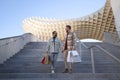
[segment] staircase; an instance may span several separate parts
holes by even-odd
[[[82,62],[80,63],[74,63],[73,68],[73,73],[71,74],[65,73],[65,74],[61,72],[64,70],[64,63],[62,62],[58,62],[57,65],[57,69],[55,74],[51,74],[50,71],[50,65],[42,65],[40,62],[42,58],[45,54],[45,48],[47,43],[45,42],[30,42],[32,43],[28,43],[22,50],[2,64],[0,64],[0,80],[120,80],[120,63],[115,60],[108,55],[106,53],[95,47],[93,48],[95,67],[95,74],[92,73],[92,67],[90,50],[83,47],[83,46],[81,47],[82,49],[81,53],[82,57]],[[102,43],[84,43],[88,46],[93,45],[98,45],[109,51],[114,55],[120,59],[120,51],[118,46],[110,45],[112,44]],[[80,48],[76,49],[79,50],[79,49]]]

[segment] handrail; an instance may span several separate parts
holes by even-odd
[[[95,74],[95,68],[94,55],[93,50],[94,49],[90,48],[91,53],[91,57],[92,67],[92,73]]]
[[[92,68],[92,72],[94,75],[95,71],[95,66],[94,59],[93,48],[95,47],[101,50],[111,57],[115,60],[120,63],[120,59],[113,55],[109,52],[100,46],[98,45],[93,45],[89,47],[88,47],[83,43],[79,40],[80,44],[81,42],[82,44],[86,49],[90,49],[91,56]]]
[[[92,69],[92,73],[95,74],[95,68],[94,59],[93,48],[92,50],[93,47],[92,46],[90,47],[87,46],[79,40],[77,38],[78,43],[79,41],[80,51],[80,56],[82,54],[81,51],[81,45],[83,45],[86,49],[90,49],[91,57]]]
[[[86,49],[90,49],[91,57],[92,69],[92,73],[95,74],[95,66],[94,59],[93,48],[92,50],[93,46],[89,47],[87,46],[83,43],[75,36],[76,40],[76,42],[79,42],[80,50],[80,57],[82,53],[81,52],[81,45],[83,45]]]
[[[115,60],[120,63],[120,59],[113,55],[109,52],[100,46],[98,45],[93,45],[89,47],[87,46],[82,42],[78,39],[77,40],[80,44],[80,48],[82,44],[86,49],[90,49],[91,56],[92,68],[92,72],[94,75],[95,71],[95,66],[94,59],[93,48],[95,47],[101,50],[111,57]],[[80,49],[81,51],[81,48]]]
[[[93,45],[89,47],[84,44],[84,43],[79,40],[79,41],[86,49],[90,49],[94,47],[99,48],[100,49],[113,58],[119,62],[120,62],[120,58],[119,60],[116,56],[113,55],[109,52],[98,45]]]
[[[92,69],[92,73],[95,74],[95,66],[94,59],[93,48],[92,50],[93,46],[89,47],[87,46],[83,43],[77,38],[76,34],[74,34],[76,42],[78,41],[79,42],[80,50],[80,57],[82,53],[81,54],[82,49],[81,51],[81,45],[83,45],[86,49],[90,49],[91,59]]]
[[[103,48],[98,45],[93,45],[88,48],[89,49],[90,49],[94,47],[98,48],[104,52],[108,55],[112,57],[114,59],[120,63],[120,59],[113,55],[109,52]],[[82,42],[81,41],[81,43],[82,43]],[[84,43],[84,45],[85,45],[85,44]]]
[[[87,49],[91,49],[83,43],[79,40],[79,42]]]
[[[110,56],[114,59],[120,63],[120,59],[113,55],[109,52],[103,48],[97,45],[95,47],[99,48],[100,49],[106,53],[106,54]]]

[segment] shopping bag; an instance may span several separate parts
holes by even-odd
[[[78,56],[80,54],[75,50],[71,51],[69,51],[67,52],[72,54],[72,56]]]
[[[45,58],[44,56],[41,62],[43,64],[45,64]]]
[[[81,62],[81,58],[78,52],[76,51],[68,51],[67,62],[75,63],[80,62]]]
[[[50,56],[49,55],[45,55],[41,61],[42,64],[51,64]]]

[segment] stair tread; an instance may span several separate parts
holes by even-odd
[[[50,78],[52,79],[50,80],[58,80],[56,79],[58,76],[59,80],[64,80],[69,79],[67,80],[73,80],[77,77],[78,78],[82,78],[79,80],[107,80],[111,79],[115,80],[120,79],[120,77],[117,76],[120,75],[120,64],[113,59],[107,55],[102,51],[96,48],[93,48],[94,56],[95,65],[95,69],[96,73],[94,74],[92,74],[92,70],[91,57],[90,50],[86,49],[83,46],[82,49],[81,54],[82,58],[82,62],[80,63],[74,63],[72,76],[71,76],[72,78],[70,79],[70,74],[63,74],[62,72],[64,68],[64,63],[60,61],[56,64],[58,64],[56,67],[56,74],[52,77],[51,78],[52,74],[50,74],[50,65],[44,65],[40,63],[40,62],[45,54],[46,42],[32,42],[25,45],[24,49],[23,49],[12,57],[5,62],[3,63],[5,64],[0,64],[0,80],[5,79],[7,80],[9,78],[12,80],[23,80],[31,80],[31,78],[36,80],[40,79],[47,80]],[[95,44],[100,45],[104,45],[101,47],[108,46],[108,44],[100,43],[87,43],[88,46]],[[115,52],[115,57],[116,55],[120,56],[120,54]],[[112,48],[116,48],[117,47],[112,45]],[[107,78],[105,78],[105,75],[109,77]],[[77,50],[79,50],[78,48]],[[113,52],[112,54],[114,54]],[[45,77],[46,76],[48,77]]]

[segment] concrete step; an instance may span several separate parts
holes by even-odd
[[[33,43],[34,42],[27,44],[24,49],[20,51],[20,52],[9,59],[2,65],[0,67],[0,72],[6,73],[8,72],[15,73],[13,72],[28,73],[50,73],[50,65],[42,65],[40,62],[45,54],[45,53],[44,49],[40,50],[41,49],[32,48],[31,50],[31,46],[33,46],[33,45],[38,47],[38,44],[41,48],[41,44],[44,45],[45,45],[47,44],[43,42],[38,43],[35,42]],[[98,73],[109,73],[107,72],[112,73],[116,73],[120,72],[120,64],[117,63],[117,62],[107,55],[102,51],[96,48],[93,48],[94,55],[95,59],[94,58],[96,71]],[[74,69],[74,73],[92,73],[91,57],[90,50],[86,49],[82,47],[82,52],[81,54],[82,58],[82,62],[80,63],[74,64],[73,69]],[[59,69],[55,72],[60,73],[62,72],[64,67],[64,63],[62,62],[57,62],[57,69]],[[89,43],[92,45],[94,44]],[[88,43],[87,45],[89,45]],[[43,45],[42,47],[44,47]],[[9,68],[8,66],[9,64]]]
[[[93,73],[81,73],[83,74],[79,73],[71,73],[73,74],[66,73],[62,74],[64,73],[57,73],[53,74],[49,73],[4,73],[6,74],[3,73],[1,74],[0,75],[0,80],[28,80],[28,79],[32,80],[30,79],[35,80],[39,80],[37,79],[42,80],[120,80],[120,74],[118,73],[119,74],[115,73],[117,74],[106,73],[102,74],[104,73],[100,74],[102,73],[91,74]]]
[[[25,64],[22,65],[20,64],[21,65],[17,64],[19,65],[15,64],[11,65],[11,63],[8,68],[8,65],[1,67],[0,68],[0,72],[5,73],[9,72],[13,73],[17,72],[20,73],[24,72],[22,73],[50,73],[50,65],[43,65],[40,63],[29,63]],[[91,64],[87,64],[83,63],[85,64],[79,63],[75,63],[73,66],[73,73],[91,73],[92,71]],[[61,62],[56,63],[58,64],[56,67],[56,73],[62,73],[62,72],[64,69],[64,64],[65,63]]]
[[[85,80],[120,80],[120,77],[117,75],[120,75],[120,63],[119,63],[106,54],[102,51],[97,48],[93,48],[94,55],[95,67],[95,74],[92,74],[92,70],[91,57],[90,50],[85,48],[82,45],[81,57],[82,55],[82,62],[80,63],[74,63],[73,66],[73,73],[71,74],[63,74],[62,72],[64,68],[64,62],[62,61],[57,62],[56,69],[56,74],[50,74],[51,70],[50,69],[50,65],[44,65],[40,63],[40,62],[45,54],[46,42],[32,42],[30,43],[29,43],[19,52],[15,55],[9,59],[3,64],[0,64],[0,80],[32,80],[30,79],[35,80],[41,79],[46,80],[50,79],[49,80]],[[84,43],[88,45],[88,46],[95,45],[100,45],[100,46],[104,44],[105,43]],[[120,55],[119,53],[116,53],[119,57]],[[106,47],[109,44],[105,44]],[[79,47],[78,50],[77,48],[78,52],[79,52]],[[115,48],[117,47],[113,47],[111,48]]]

